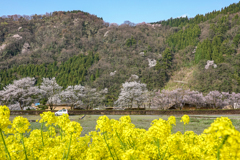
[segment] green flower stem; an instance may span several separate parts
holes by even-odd
[[[113,150],[115,155],[117,159],[118,160],[119,160],[115,150],[113,146]]]
[[[34,157],[34,153],[32,148],[32,160],[36,159]]]
[[[24,143],[23,133],[21,133],[21,137],[24,150],[25,156],[25,160],[28,160],[26,150]]]
[[[220,160],[220,150],[225,143],[229,136],[230,135],[226,135],[223,140],[218,149],[217,156],[217,160]]]
[[[0,129],[0,132],[2,140],[4,145],[5,151],[7,155],[6,154],[7,159],[11,160],[11,157],[6,145],[2,131],[2,129]]]
[[[184,125],[184,134],[185,132],[185,123]]]
[[[161,157],[161,160],[163,160],[168,149],[168,145],[163,155],[163,157]]]
[[[61,139],[62,141],[62,128],[60,126],[60,131]]]
[[[126,149],[126,147],[125,142],[124,144],[117,132],[116,130],[116,134],[118,138],[119,139],[122,146],[123,146],[123,147],[124,152]]]
[[[161,157],[160,152],[160,148],[159,139],[156,140],[158,141],[155,140],[156,145],[157,144],[158,149],[158,153],[159,159]]]
[[[68,159],[68,156],[70,152],[71,141],[72,139],[72,133],[71,135],[70,140],[68,148],[68,152],[66,156],[66,160]]]
[[[64,160],[65,155],[65,151],[64,149],[62,160]]]
[[[113,146],[113,150],[117,159],[118,160],[119,160],[115,150]],[[113,135],[112,134],[111,139],[113,139]],[[109,140],[108,136],[107,137]]]
[[[52,129],[50,129],[50,137],[52,137]],[[52,126],[51,124],[50,127],[48,129]]]
[[[42,140],[42,144],[44,147],[43,134],[43,122],[41,125],[41,134]]]
[[[106,140],[105,133],[107,132],[103,133],[105,142],[111,155],[111,156],[113,159],[114,160],[114,157],[112,153],[108,144]]]
[[[172,126],[169,122],[170,128],[170,134],[172,134]]]

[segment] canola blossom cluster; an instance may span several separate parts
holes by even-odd
[[[205,129],[203,133],[199,135],[191,131],[172,133],[172,125],[176,125],[176,120],[174,116],[170,116],[168,120],[158,119],[152,121],[151,126],[148,130],[137,128],[131,122],[130,116],[123,116],[118,120],[110,119],[106,116],[101,116],[97,121],[96,130],[89,133],[84,136],[80,136],[82,128],[79,122],[70,121],[68,115],[64,115],[57,117],[51,112],[44,112],[41,116],[41,120],[37,123],[41,123],[41,129],[29,130],[30,124],[27,119],[19,116],[15,118],[12,122],[9,120],[10,112],[7,106],[0,106],[0,159],[5,160],[92,160],[155,160],[159,159],[164,160],[185,160],[189,159],[200,160],[212,160],[216,159],[229,160],[233,159],[240,160],[240,133],[235,128],[230,120],[225,117],[218,118],[213,122],[209,128]],[[184,126],[189,123],[189,116],[183,115],[182,120]],[[47,132],[42,129],[44,125],[48,128]]]

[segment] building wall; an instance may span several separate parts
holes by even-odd
[[[63,105],[53,105],[53,110],[57,110],[66,109],[71,110],[71,106]],[[48,109],[46,110],[50,110],[50,108],[48,104]]]
[[[116,110],[71,110],[68,112],[70,116],[71,115],[186,115],[184,114],[191,115],[227,115],[227,114],[231,115],[235,114],[236,115],[240,114],[240,109],[230,109],[226,110],[218,109],[213,109],[211,110],[139,110],[134,111]],[[12,115],[27,115],[25,114],[32,115],[37,115],[41,114],[46,111],[14,111],[14,110],[9,113]],[[54,112],[56,111],[51,111]]]
[[[53,110],[57,110],[66,109],[71,110],[71,106],[64,104],[62,105],[53,105]],[[35,106],[35,104],[30,105],[34,108],[38,109],[38,106]],[[50,110],[50,107],[47,103],[46,105],[48,106],[48,109],[45,110]]]

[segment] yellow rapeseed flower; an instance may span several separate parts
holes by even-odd
[[[184,117],[183,115],[180,121],[180,122],[184,122],[184,125],[189,123],[190,119],[188,115],[184,115]]]
[[[29,136],[24,136],[24,132],[29,131],[30,124],[27,119],[19,116],[13,120],[12,128],[14,132],[7,132],[7,128],[12,124],[9,120],[10,112],[7,106],[0,106],[0,130],[4,131],[0,139],[0,160],[7,160],[11,158],[13,160],[23,160],[27,159],[46,160],[66,159],[87,160],[98,160],[102,159],[107,160],[117,159],[122,160],[141,159],[145,160],[152,159],[161,159],[176,160],[189,159],[200,160],[207,159],[211,160],[213,159],[240,160],[240,133],[232,124],[231,120],[225,117],[218,118],[201,134],[196,134],[192,131],[186,131],[184,134],[180,132],[172,133],[171,131],[172,125],[176,125],[176,120],[174,116],[170,116],[168,120],[158,119],[152,121],[151,126],[148,130],[135,127],[131,122],[130,116],[123,116],[118,120],[110,119],[106,116],[101,116],[97,121],[96,130],[89,133],[84,136],[80,137],[81,133],[83,129],[79,123],[74,121],[70,121],[68,115],[63,115],[56,118],[52,112],[45,112],[41,115],[42,119],[38,122],[48,126],[47,131],[41,129],[35,129],[31,131]],[[189,124],[189,116],[184,115],[181,120],[184,124]]]
[[[9,119],[10,115],[10,111],[8,107],[4,105],[5,106],[0,106],[0,130],[5,130],[10,124],[11,126],[11,121]]]

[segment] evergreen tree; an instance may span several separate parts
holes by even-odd
[[[219,47],[215,46],[214,45],[212,56],[212,61],[213,59],[215,63],[220,63],[224,61],[222,60],[224,60],[221,52],[220,51]]]
[[[164,52],[163,53],[163,60],[162,60],[164,65],[165,65],[166,70],[167,69],[171,68],[172,62],[172,56],[169,48],[166,48]]]
[[[238,46],[240,39],[240,34],[238,34],[233,38],[233,42],[235,46],[235,47],[239,47]]]
[[[153,68],[156,70],[160,70],[162,67],[159,61],[157,61],[157,63],[155,67]]]
[[[93,73],[90,78],[91,81],[94,81],[95,79],[95,77]]]
[[[95,77],[96,77],[96,80],[99,76],[99,69],[97,69]]]

